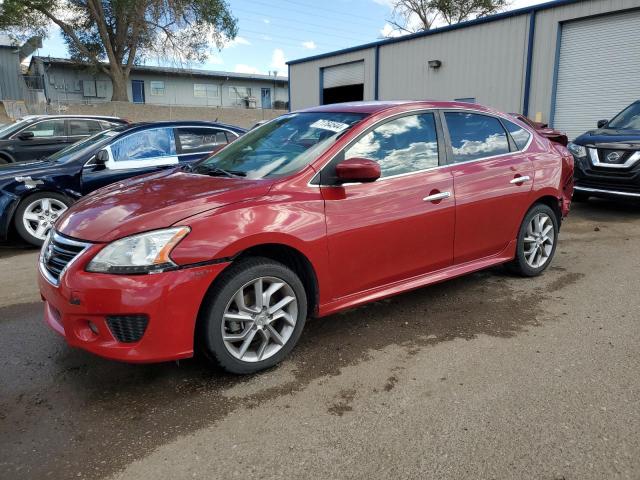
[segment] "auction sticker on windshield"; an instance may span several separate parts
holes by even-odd
[[[315,128],[332,131],[337,133],[349,127],[349,125],[341,122],[334,121],[321,119],[311,124],[310,127]]]

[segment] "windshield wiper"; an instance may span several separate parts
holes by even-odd
[[[205,174],[214,176],[218,176],[223,175],[231,178],[244,177],[246,176],[246,173],[241,171],[226,170],[219,167],[211,166],[206,166],[202,165],[198,167],[206,170]]]

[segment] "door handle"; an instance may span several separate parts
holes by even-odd
[[[513,178],[510,182],[510,184],[521,184],[531,180],[529,176],[520,176]]]
[[[423,201],[429,201],[433,202],[445,199],[450,197],[452,193],[448,192],[442,192],[430,195],[423,198]]]

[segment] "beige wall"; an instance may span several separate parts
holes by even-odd
[[[375,58],[375,49],[371,48],[351,53],[339,55],[314,61],[307,62],[300,64],[291,65],[290,70],[291,78],[295,78],[295,82],[291,84],[291,105],[292,109],[300,109],[319,105],[320,100],[319,96],[320,88],[320,68],[332,66],[350,62],[364,60],[364,74],[365,78],[364,91],[364,100],[374,100]]]
[[[522,103],[528,22],[525,15],[493,22],[490,28],[485,24],[387,45],[380,47],[379,86],[379,100],[449,100],[472,97],[479,103],[507,111],[520,111]],[[443,65],[438,69],[428,68],[428,60],[440,60]]]
[[[274,118],[287,112],[283,110],[251,109],[192,107],[183,107],[133,104],[124,102],[110,102],[93,105],[71,104],[66,110],[59,112],[65,114],[85,114],[118,116],[133,121],[187,120],[199,120],[218,121],[248,128],[254,125],[257,121]],[[48,113],[56,114],[55,110]]]

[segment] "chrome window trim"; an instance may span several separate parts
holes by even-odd
[[[610,190],[591,188],[588,187],[574,186],[575,191],[591,193],[604,193],[624,197],[640,198],[640,193],[626,192],[614,190]]]
[[[597,148],[591,147],[586,147],[591,162],[593,166],[608,168],[618,169],[623,168],[628,168],[634,165],[640,160],[640,151],[637,151],[630,156],[623,164],[612,164],[600,162],[598,157]]]
[[[38,263],[40,272],[48,283],[55,287],[58,287],[63,276],[71,265],[79,258],[93,245],[92,243],[79,241],[64,237],[52,229],[49,237],[45,241],[40,252]],[[57,280],[46,270],[44,259],[44,252],[46,248],[51,240],[51,238],[54,238],[56,242],[82,248],[82,249],[62,270]]]
[[[481,161],[485,161],[494,159],[517,153],[522,153],[528,150],[534,138],[533,132],[527,127],[523,127],[529,134],[529,138],[527,143],[522,149],[512,151],[505,153],[457,163],[449,163],[417,171],[380,178],[372,183],[376,183],[390,179],[400,178],[407,176],[459,165],[465,165]],[[463,111],[471,113],[476,113],[503,119],[512,122],[506,115],[482,112],[475,110],[461,107],[441,108],[432,107],[430,108],[423,108],[401,112],[410,115],[418,112],[459,111]],[[330,162],[338,155],[348,148],[351,145],[347,145],[325,162],[316,172],[307,183],[307,187],[339,187],[362,184],[362,182],[353,182],[336,185],[331,185],[313,184],[311,183]],[[372,128],[389,119],[398,114],[393,114],[377,122]],[[505,128],[505,133],[510,134]]]

